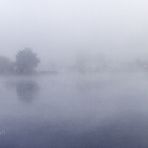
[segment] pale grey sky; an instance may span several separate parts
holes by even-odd
[[[148,53],[148,16],[147,18],[148,10],[148,0],[12,0],[14,1],[6,0],[0,0],[0,54],[11,56],[15,55],[16,51],[21,49],[25,47],[32,47],[41,57],[46,63],[50,59],[54,58],[55,59],[61,58],[62,59],[69,58],[69,59],[79,51],[90,52],[96,52],[103,51],[113,55],[128,55]]]

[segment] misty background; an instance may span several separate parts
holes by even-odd
[[[12,59],[17,51],[22,49],[25,47],[31,47],[40,57],[42,62],[41,65],[42,68],[47,66],[51,63],[62,64],[67,64],[73,62],[78,55],[83,53],[88,54],[105,53],[110,58],[118,61],[121,60],[128,60],[132,58],[142,57],[147,58],[148,52],[148,44],[147,40],[148,34],[148,20],[147,15],[148,11],[147,7],[148,3],[146,0],[106,0],[102,1],[92,0],[77,0],[73,1],[65,0],[16,0],[11,1],[7,0],[0,0],[0,16],[1,20],[0,31],[1,32],[0,37],[1,38],[0,49],[1,54],[8,56]]]
[[[148,57],[148,44],[147,40],[148,36],[148,1],[144,0],[60,0],[0,0],[0,85],[0,148],[76,148],[148,148]]]

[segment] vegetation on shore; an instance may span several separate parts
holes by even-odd
[[[16,54],[15,61],[11,61],[9,58],[2,56],[0,58],[0,74],[3,75],[15,74],[18,75],[26,75],[35,74],[37,71],[36,70],[40,62],[40,59],[36,56],[38,55],[31,50],[33,49],[27,48],[24,49],[17,52],[19,53]]]

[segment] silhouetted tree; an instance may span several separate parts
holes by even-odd
[[[40,61],[36,54],[29,48],[25,48],[25,49],[18,52],[16,56],[16,72],[20,74],[29,74],[34,72],[38,65]]]
[[[8,74],[12,73],[14,69],[14,65],[12,61],[8,58],[3,56],[0,56],[0,74]]]

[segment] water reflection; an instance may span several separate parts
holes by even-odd
[[[37,83],[38,82],[36,82],[32,80],[22,80],[16,83],[16,92],[19,99],[24,102],[32,102],[32,100],[34,100],[37,96],[38,90],[39,92],[39,87]]]

